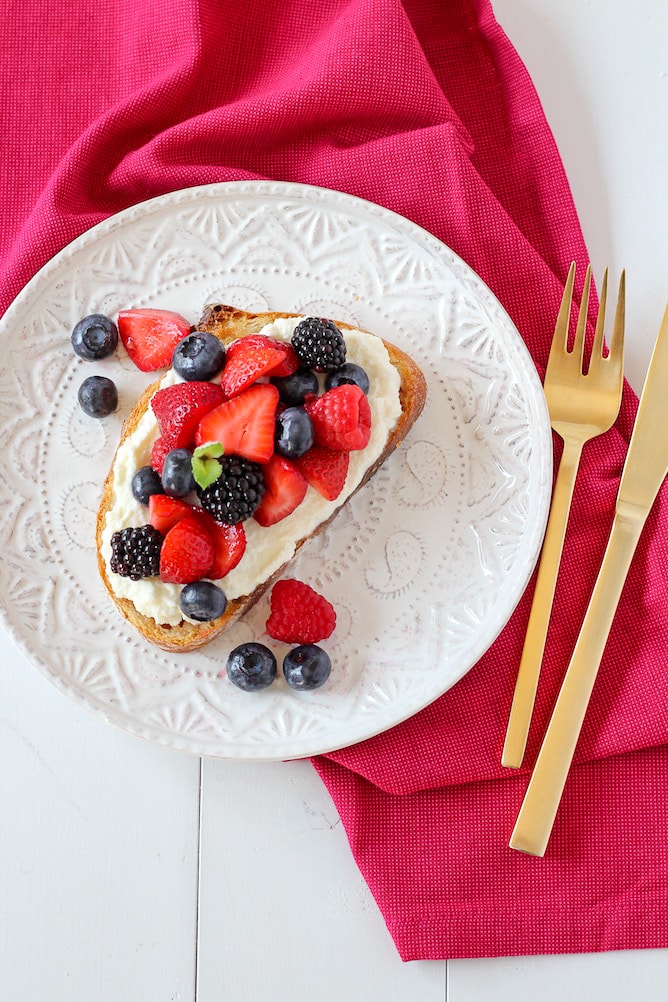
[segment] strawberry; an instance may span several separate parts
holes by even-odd
[[[209,537],[214,549],[213,561],[208,568],[206,576],[214,581],[224,577],[239,563],[246,549],[246,538],[242,522],[235,525],[224,525],[215,521],[213,517],[201,507],[191,505],[182,500],[164,495],[152,495],[149,499],[149,523],[165,536],[179,522],[187,517],[196,519]]]
[[[193,444],[198,425],[203,416],[226,399],[219,385],[210,382],[190,381],[171,385],[158,390],[151,399],[151,407],[156,417],[162,437],[169,442],[172,448],[186,448]]]
[[[148,507],[150,524],[164,535],[179,521],[192,510],[191,506],[183,500],[171,497],[165,494],[154,494],[149,497]]]
[[[274,344],[284,353],[284,357],[282,361],[267,374],[271,376],[282,377],[292,375],[299,368],[301,364],[296,353],[290,344],[286,342],[275,341]]]
[[[280,343],[264,335],[250,335],[232,342],[227,349],[225,366],[221,378],[221,386],[227,398],[235,396],[247,389],[261,377],[270,373],[275,368],[285,363],[286,352]]]
[[[151,454],[150,464],[158,474],[162,475],[164,460],[167,454],[173,447],[169,440],[161,436],[155,440],[152,447]]]
[[[326,500],[335,500],[339,495],[344,487],[349,465],[349,453],[317,446],[313,446],[310,450],[300,457],[293,460],[294,464],[311,486],[321,494]]]
[[[261,502],[253,516],[258,523],[265,527],[275,524],[296,509],[303,499],[308,487],[307,481],[289,460],[275,453],[263,468],[266,490]]]
[[[182,316],[174,312],[157,309],[145,309],[141,308],[121,311],[118,316],[118,329],[120,337],[130,357],[141,371],[153,371],[170,365],[174,348],[190,331],[190,325]]]
[[[195,441],[198,446],[211,442],[221,442],[225,453],[244,457],[261,464],[267,463],[274,451],[275,415],[279,397],[277,388],[271,384],[257,384],[224,402],[204,416],[199,425]]]
[[[343,384],[329,390],[319,397],[307,401],[306,408],[313,424],[315,445],[348,452],[363,449],[368,443],[371,431],[371,413],[367,397],[359,386],[352,384]]]
[[[295,579],[283,579],[275,584],[270,598],[271,612],[266,624],[266,631],[274,639],[291,644],[316,644],[330,636],[336,625],[336,613],[331,603],[307,584]]]
[[[206,511],[202,508],[197,507],[192,509],[193,514],[201,520],[213,543],[215,553],[213,562],[208,571],[206,576],[214,581],[225,577],[240,561],[246,549],[246,537],[244,527],[242,522],[231,525],[219,523]]]
[[[166,534],[162,546],[160,561],[160,577],[163,581],[171,583],[187,584],[207,576],[215,557],[214,545],[200,518],[191,513],[178,521]]]

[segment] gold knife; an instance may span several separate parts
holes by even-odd
[[[566,674],[510,840],[510,847],[538,856],[544,855],[600,663],[630,564],[647,517],[668,471],[668,309],[667,305],[650,362],[620,483],[611,533],[582,627]]]

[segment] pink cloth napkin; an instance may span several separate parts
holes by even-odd
[[[323,6],[306,1],[167,0],[97,5],[71,0],[66,11],[44,0],[25,5],[4,2],[0,200],[3,311],[33,273],[67,242],[106,216],[143,199],[193,184],[260,177],[313,183],[366,197],[411,218],[446,242],[476,270],[506,306],[542,373],[568,263],[578,260],[580,284],[587,256],[564,170],[531,81],[485,0],[332,0]],[[667,946],[668,643],[664,624],[668,605],[668,491],[664,488],[647,524],[620,605],[546,858],[529,858],[506,847],[528,778],[500,768],[500,754],[531,597],[531,586],[493,647],[458,685],[413,719],[365,743],[315,760],[340,813],[354,854],[403,959],[462,957]],[[616,429],[585,447],[528,755],[532,762],[587,602],[605,543],[637,401],[627,388]]]

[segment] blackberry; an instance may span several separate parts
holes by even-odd
[[[198,493],[202,506],[219,522],[232,525],[245,520],[253,515],[260,503],[265,492],[266,486],[261,466],[253,461],[233,455],[223,455],[219,460],[221,467],[221,474],[214,482],[204,489],[198,488]]]
[[[160,556],[163,539],[162,534],[148,523],[140,527],[130,527],[114,532],[111,538],[112,555],[110,565],[112,571],[133,580],[159,575],[160,567]]]
[[[291,341],[293,347],[302,365],[323,372],[328,372],[338,369],[345,363],[346,355],[346,346],[344,338],[341,332],[332,321],[320,318],[308,317],[298,323],[294,330]]]

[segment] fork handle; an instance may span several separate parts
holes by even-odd
[[[519,768],[523,760],[535,699],[564,541],[574,487],[584,442],[580,438],[564,437],[564,447],[555,485],[549,518],[543,544],[533,600],[513,698],[501,762],[505,767]]]
[[[628,517],[618,511],[584,621],[568,668],[510,840],[511,847],[540,857],[545,852],[603,653],[619,600],[644,522],[644,517]]]

